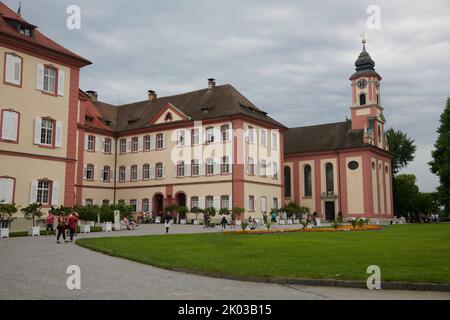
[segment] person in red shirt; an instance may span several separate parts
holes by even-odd
[[[66,235],[65,235],[67,227],[68,221],[67,217],[65,214],[61,214],[58,218],[58,222],[57,231],[58,229],[57,238],[57,243],[60,243],[59,239],[60,239],[61,235],[66,243]]]
[[[54,219],[55,219],[54,215],[50,212],[49,211],[46,221],[46,231],[48,236],[48,233],[50,230],[53,235],[54,227]]]
[[[70,241],[73,241],[73,237],[75,233],[77,226],[79,218],[77,213],[76,212],[72,212],[69,217],[68,221],[68,225],[70,232]]]

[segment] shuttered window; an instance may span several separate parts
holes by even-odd
[[[4,77],[5,75],[4,81],[5,83],[12,84],[19,86],[21,86],[22,82],[22,68],[23,60],[20,56],[14,55],[16,54],[7,53],[5,56],[5,70]]]
[[[18,113],[14,111],[7,110],[3,110],[2,112],[1,133],[1,139],[4,140],[17,142],[18,141],[19,119],[19,113]]]

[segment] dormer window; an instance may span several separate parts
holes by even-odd
[[[208,114],[209,108],[202,108],[201,111],[203,114]]]
[[[19,32],[24,35],[27,36],[29,36],[30,38],[31,34],[31,29],[23,26],[20,26],[19,28]]]
[[[138,118],[136,119],[134,119],[128,120],[128,125],[131,125],[135,123],[140,119]]]
[[[92,122],[94,118],[90,116],[87,116],[86,114],[85,119],[86,121],[91,122]]]

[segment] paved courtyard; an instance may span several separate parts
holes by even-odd
[[[257,283],[211,278],[177,272],[169,271],[98,253],[82,248],[73,243],[56,244],[53,236],[0,239],[0,299],[236,299],[299,299],[303,300],[314,299],[450,299],[450,293],[442,292],[396,291],[387,290],[373,291],[362,289]],[[149,234],[164,234],[163,225],[142,225],[135,231],[124,231],[111,233],[94,233],[77,237],[131,236]],[[66,286],[67,277],[66,270],[69,265],[78,265],[81,269],[81,290],[69,290]],[[176,226],[172,227],[171,233],[218,232],[220,228],[206,230],[199,226]]]

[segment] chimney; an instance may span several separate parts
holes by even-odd
[[[157,96],[156,92],[152,90],[148,90],[148,99],[151,101],[157,98]]]
[[[87,95],[92,99],[90,100],[97,101],[98,97],[98,93],[96,91],[90,90],[85,92],[87,93]]]
[[[209,78],[208,81],[208,89],[211,89],[215,87],[216,85],[215,79],[213,78]]]

